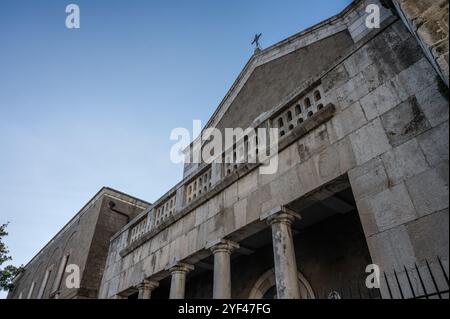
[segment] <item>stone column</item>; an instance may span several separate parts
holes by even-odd
[[[159,286],[159,283],[154,281],[146,280],[144,280],[141,284],[137,286],[137,288],[139,292],[138,299],[151,299],[151,292]]]
[[[272,235],[274,255],[275,272],[277,292],[278,299],[300,299],[300,293],[298,279],[298,273],[295,255],[292,232],[291,226],[294,220],[301,217],[298,214],[284,207],[279,207],[262,217],[266,219],[272,230]]]
[[[168,270],[171,274],[170,299],[184,299],[185,295],[186,276],[188,272],[194,269],[194,266],[184,263],[178,263],[173,266],[171,266]]]
[[[210,248],[214,255],[214,271],[213,294],[213,299],[231,299],[231,274],[230,257],[233,250],[238,248],[240,244],[230,241],[226,240],[222,240],[217,243],[213,244]]]

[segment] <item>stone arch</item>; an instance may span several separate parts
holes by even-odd
[[[63,266],[61,277],[58,278],[54,277],[60,281],[59,284],[63,283],[67,275],[65,271],[65,267],[70,264],[71,264],[73,260],[76,260],[76,257],[74,257],[74,253],[76,252],[76,246],[79,241],[78,240],[79,233],[76,229],[68,236],[63,248],[59,263],[58,262],[58,267],[59,267]],[[55,280],[53,284],[54,286],[55,284]],[[57,271],[59,271],[59,268],[58,269]],[[52,287],[55,288],[55,286]],[[61,289],[61,287],[58,288]],[[64,265],[62,264],[65,263]]]
[[[322,96],[321,98],[321,94],[317,89],[314,93],[314,98],[316,102],[320,100],[321,100]]]
[[[29,270],[25,269],[23,273],[22,272],[21,277],[18,284],[14,287],[14,298],[19,298],[20,294],[21,295],[21,299],[26,299],[27,295],[27,290],[28,281],[30,278],[30,274]]]
[[[60,260],[62,256],[62,250],[60,247],[56,247],[53,251],[50,257],[47,262],[46,269],[52,269],[52,271],[45,287],[42,298],[47,298],[50,296],[51,290],[52,289],[58,268],[57,269]]]
[[[264,296],[276,287],[275,272],[274,267],[260,276],[254,285],[250,292],[249,299],[263,299]],[[301,299],[315,299],[315,295],[313,290],[311,286],[308,281],[301,272],[298,272],[298,278],[300,289],[300,293]]]
[[[37,290],[39,273],[39,272],[42,267],[43,263],[42,261],[38,264],[37,262],[27,265],[22,278],[21,277],[17,289],[18,293],[17,298],[22,293],[22,299],[28,299],[29,294],[32,287],[33,287],[33,291],[29,298],[32,300],[37,293],[36,290]],[[34,282],[34,287],[33,285]]]
[[[44,271],[43,270],[45,266],[43,261],[40,261],[38,265],[37,266],[32,268],[32,279],[31,284],[35,283],[34,284],[34,288],[32,293],[30,297],[30,299],[36,299],[39,292],[41,280],[43,276]]]

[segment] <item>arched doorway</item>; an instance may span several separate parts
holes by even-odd
[[[273,299],[277,298],[275,274],[274,267],[263,274],[256,282],[250,292],[249,299]],[[298,271],[298,278],[300,289],[300,293],[301,299],[315,299],[315,296],[311,286],[304,276]]]

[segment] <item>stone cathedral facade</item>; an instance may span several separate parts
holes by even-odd
[[[28,264],[24,273],[16,279],[10,298],[106,298],[110,299],[219,298],[274,298],[305,299],[335,297],[367,298],[374,294],[384,298],[414,297],[445,285],[448,277],[449,231],[449,185],[448,18],[448,1],[379,0],[356,0],[341,13],[253,55],[207,124],[209,128],[278,128],[278,172],[268,175],[260,175],[257,164],[186,164],[183,179],[153,204],[107,189],[89,206],[103,212],[98,227],[90,229],[89,236],[70,235],[68,226]],[[73,290],[64,288],[64,264],[81,263],[83,277],[81,288]],[[366,267],[374,264],[380,268],[382,276],[381,287],[371,292],[365,285]],[[365,25],[368,4],[377,4],[381,10],[381,28],[370,29]],[[78,234],[91,224],[76,223]]]

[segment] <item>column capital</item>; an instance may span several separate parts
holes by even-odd
[[[181,262],[177,262],[177,263],[172,264],[167,267],[166,270],[168,270],[171,274],[176,273],[183,273],[185,274],[193,270],[194,270],[195,267],[192,265],[185,263]]]
[[[229,240],[221,239],[223,240],[218,240],[207,244],[206,248],[211,250],[213,254],[220,252],[225,252],[231,254],[234,250],[239,248],[241,246],[237,243]]]
[[[159,282],[155,281],[147,280],[148,279],[144,280],[139,284],[138,284],[136,288],[139,290],[146,290],[144,289],[152,290],[157,289],[155,288],[159,287]]]
[[[295,220],[300,219],[301,219],[301,215],[290,209],[284,206],[278,206],[271,210],[263,214],[262,214],[260,219],[264,221],[264,220],[270,225],[277,223],[283,223],[291,225]]]

